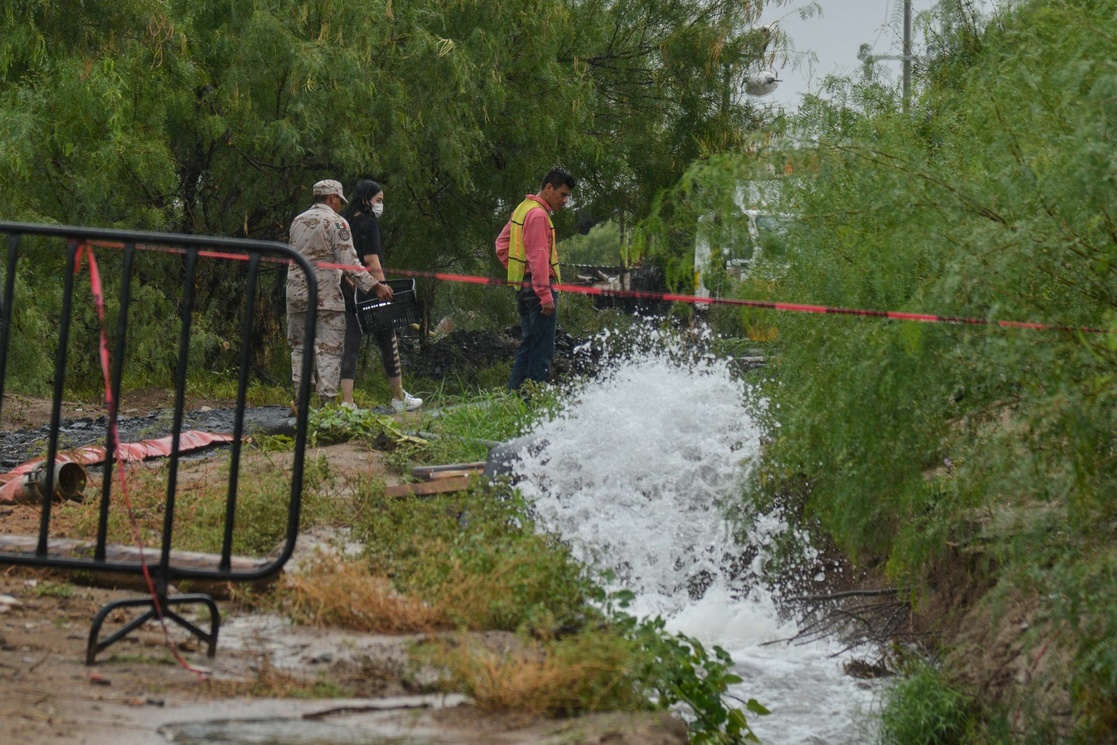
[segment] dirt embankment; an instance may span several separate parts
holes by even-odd
[[[1072,658],[1058,627],[1050,620],[1045,599],[998,585],[996,560],[981,544],[952,548],[947,557],[934,571],[931,586],[919,600],[913,627],[945,661],[955,683],[975,696],[977,704],[985,709],[1006,711],[1010,730],[1022,740],[1041,729],[1052,727],[1059,738],[1069,738],[1075,723],[1069,686]]]

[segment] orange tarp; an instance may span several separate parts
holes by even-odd
[[[165,457],[171,455],[172,435],[166,437],[134,443],[121,443],[120,448],[120,458],[124,461],[139,461],[155,457]],[[10,471],[0,475],[0,503],[14,501],[21,488],[24,475],[38,469],[46,459],[40,458],[20,464]],[[228,443],[234,439],[231,435],[191,430],[179,434],[179,453],[206,447],[213,444]],[[105,447],[101,445],[91,445],[60,453],[56,457],[56,463],[74,462],[84,466],[100,464],[105,461]]]

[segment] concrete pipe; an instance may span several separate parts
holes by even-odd
[[[73,500],[80,499],[83,494],[87,481],[87,473],[83,465],[78,462],[55,462],[53,472],[53,497]],[[41,500],[46,490],[48,472],[45,464],[28,473],[23,479],[20,495],[24,500],[34,501]]]

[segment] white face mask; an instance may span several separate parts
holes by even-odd
[[[378,218],[382,215],[384,207],[383,203],[375,203],[371,205],[371,210],[374,216]]]

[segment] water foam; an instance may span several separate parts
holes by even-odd
[[[637,594],[632,609],[639,617],[663,616],[668,627],[725,649],[733,656],[736,671],[746,680],[730,693],[742,699],[756,698],[774,711],[769,717],[749,719],[763,741],[774,743],[864,743],[865,731],[859,712],[870,705],[873,696],[866,686],[843,675],[836,646],[824,642],[795,646],[781,642],[795,636],[795,625],[781,622],[771,598],[750,573],[762,567],[766,535],[754,535],[751,562],[734,561],[751,552],[735,543],[721,505],[741,497],[741,485],[760,453],[761,430],[750,413],[750,392],[717,360],[683,363],[660,354],[634,355],[572,395],[558,417],[538,424],[531,436],[537,446],[525,449],[514,468],[522,493],[534,503],[542,526],[563,536],[580,560],[617,574],[616,586]],[[763,533],[786,529],[777,519],[760,520]]]

